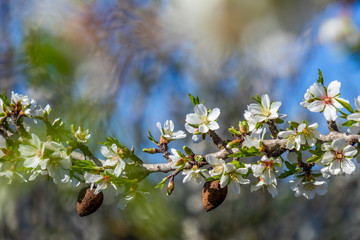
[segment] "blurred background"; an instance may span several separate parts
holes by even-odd
[[[71,123],[90,129],[92,134],[91,148],[99,156],[99,143],[110,133],[128,147],[135,146],[135,152],[149,163],[164,162],[160,156],[142,154],[141,148],[153,146],[147,139],[147,130],[151,131],[157,139],[160,135],[155,123],[173,119],[177,130],[184,130],[185,115],[193,111],[187,93],[204,98],[207,108],[221,108],[219,135],[228,139],[227,128],[243,119],[243,113],[252,95],[269,93],[271,99],[283,101],[279,112],[288,114],[288,120],[318,122],[323,133],[327,132],[325,120],[321,113],[310,114],[299,105],[307,88],[316,81],[319,67],[323,72],[326,85],[336,79],[342,83],[341,93],[353,106],[353,101],[360,93],[360,3],[356,1],[305,0],[301,1],[275,0],[152,0],[0,0],[0,87],[9,93],[13,91],[29,95],[44,107],[48,102],[53,107],[52,118],[61,117],[69,127]],[[267,192],[249,193],[249,186],[243,186],[240,196],[229,192],[227,200],[217,209],[205,214],[201,204],[201,186],[181,183],[182,176],[177,176],[174,194],[169,197],[161,190],[153,188],[165,174],[153,174],[140,188],[151,193],[150,200],[130,203],[124,211],[119,210],[112,191],[105,191],[105,203],[96,213],[81,219],[76,212],[76,197],[81,188],[73,188],[69,185],[57,185],[40,178],[33,182],[8,185],[5,180],[0,183],[0,239],[197,239],[201,240],[222,239],[360,239],[360,205],[360,185],[355,177],[330,179],[329,193],[309,201],[302,197],[296,198],[285,180],[279,182],[279,196],[273,200]],[[215,149],[208,141],[194,146],[189,138],[169,146],[179,148],[186,144],[201,154]]]

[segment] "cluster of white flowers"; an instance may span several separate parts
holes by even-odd
[[[42,175],[48,175],[53,178],[54,183],[64,182],[63,183],[70,181],[70,176],[69,171],[72,163],[70,156],[66,152],[66,148],[60,143],[55,142],[51,141],[42,142],[36,134],[32,134],[30,140],[26,143],[20,145],[18,149],[20,153],[22,158],[24,159],[23,166],[29,170],[31,174],[29,180],[34,180],[37,176]]]
[[[106,159],[105,161],[102,161],[102,166],[106,170],[102,173],[98,174],[89,173],[85,173],[84,178],[85,182],[91,184],[91,189],[96,185],[95,193],[97,193],[104,189],[107,189],[108,185],[112,185],[114,189],[118,191],[120,190],[114,183],[110,181],[108,174],[113,175],[116,177],[120,177],[125,169],[126,165],[135,163],[130,159],[124,159],[121,155],[121,150],[114,142],[110,147],[106,146],[102,146],[100,150],[102,154]]]
[[[289,122],[290,127],[279,127],[286,115],[279,114],[280,101],[271,101],[269,95],[265,94],[254,99],[258,102],[248,105],[244,113],[245,120],[239,124],[239,131],[232,127],[233,141],[225,142],[236,150],[230,157],[232,161],[215,157],[212,153],[204,156],[194,154],[188,147],[184,146],[185,155],[173,147],[168,153],[168,145],[172,141],[186,138],[185,132],[181,130],[175,131],[173,120],[167,120],[163,125],[159,122],[156,124],[161,134],[160,143],[156,141],[150,133],[150,138],[159,148],[146,149],[150,153],[162,153],[170,162],[172,168],[182,172],[184,183],[191,181],[198,184],[208,181],[218,180],[221,188],[229,186],[235,194],[239,194],[241,190],[241,185],[251,184],[250,191],[256,191],[261,188],[266,190],[275,198],[278,194],[278,178],[289,178],[290,189],[295,192],[295,196],[303,196],[308,199],[313,199],[316,194],[323,195],[327,192],[328,179],[332,176],[351,174],[355,173],[354,159],[358,154],[357,149],[343,138],[336,138],[331,141],[324,141],[318,129],[318,123],[308,124],[305,120],[301,123]],[[71,182],[77,186],[81,181],[90,185],[91,189],[95,188],[95,194],[111,186],[122,199],[122,207],[142,192],[128,186],[129,191],[124,193],[124,183],[128,176],[130,169],[136,165],[139,159],[130,157],[133,152],[124,147],[118,142],[110,138],[100,149],[101,154],[106,158],[97,167],[87,159],[92,154],[87,154],[80,148],[85,147],[91,136],[90,131],[80,127],[76,130],[72,127],[72,138],[67,142],[49,136],[46,141],[41,141],[37,134],[29,134],[20,140],[16,153],[21,158],[21,164],[10,163],[5,160],[8,156],[7,145],[7,140],[0,134],[0,161],[0,176],[5,176],[11,180],[18,178],[24,181],[32,181],[42,174],[51,177],[54,183]],[[347,100],[340,98],[340,82],[334,80],[326,88],[320,80],[307,90],[301,105],[313,112],[323,112],[327,121],[336,121],[338,109],[344,108],[350,111],[349,115],[342,113],[350,132],[356,134],[360,133],[360,96],[355,99],[356,110],[352,110]],[[205,139],[207,135],[219,137],[212,131],[219,130],[217,120],[220,114],[219,108],[209,109],[202,104],[197,99],[194,103],[194,113],[186,114],[185,129],[192,134],[192,141],[197,142]],[[47,118],[51,111],[49,104],[44,108],[37,106],[35,101],[24,95],[12,93],[10,100],[11,104],[0,99],[0,124],[11,114],[22,112],[22,115],[42,120],[54,127],[65,126],[61,119],[55,119],[51,124]],[[73,167],[74,163],[71,157],[71,152],[74,148],[83,151],[86,160],[92,167],[76,172]],[[281,151],[269,151],[265,137],[267,132],[271,132],[273,137],[282,144]],[[258,156],[257,162],[247,164],[239,162],[237,158]],[[25,174],[21,174],[17,165],[26,170]],[[288,152],[287,159],[283,157],[284,152]],[[210,168],[202,168],[206,163]],[[175,176],[171,176],[172,185]],[[310,159],[307,154],[311,155]]]

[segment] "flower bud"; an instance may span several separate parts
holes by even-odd
[[[171,177],[168,184],[167,190],[167,194],[169,197],[172,193],[174,189],[174,177]]]
[[[225,199],[227,195],[228,190],[226,185],[224,188],[221,188],[218,180],[214,180],[216,181],[206,182],[204,185],[202,191],[202,203],[205,210],[207,212],[214,209],[220,205]]]
[[[151,154],[159,153],[158,152],[156,148],[145,148],[141,151]]]
[[[188,147],[186,146],[184,146],[183,149],[188,156],[193,156],[194,154],[192,150]]]
[[[229,148],[233,148],[239,145],[243,142],[243,139],[236,139],[234,140],[233,140],[227,144],[228,149]]]
[[[239,126],[240,132],[244,134],[244,133],[248,133],[249,131],[249,127],[247,121],[244,120],[244,121],[239,122]]]

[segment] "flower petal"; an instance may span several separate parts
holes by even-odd
[[[340,91],[341,83],[339,81],[335,80],[336,81],[332,81],[328,86],[327,91],[327,95],[331,97],[334,97],[340,93]]]
[[[220,113],[220,109],[218,108],[213,108],[215,109],[211,110],[208,116],[208,120],[210,121],[214,121],[215,120],[219,117]]]
[[[202,104],[197,104],[194,108],[195,114],[199,116],[207,116],[207,108]]]

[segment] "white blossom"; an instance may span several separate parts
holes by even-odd
[[[45,144],[44,142],[41,142],[38,136],[32,133],[31,137],[32,137],[28,144],[21,144],[18,149],[21,154],[21,157],[25,159],[24,164],[23,162],[24,167],[29,168],[35,168],[44,160]]]
[[[355,147],[351,145],[346,145],[346,141],[344,138],[336,139],[329,145],[324,145],[322,149],[326,150],[321,161],[324,166],[328,167],[328,171],[333,175],[352,174],[355,170],[355,166],[352,160],[356,155],[357,151]]]
[[[90,140],[91,135],[89,129],[85,130],[82,130],[80,126],[77,131],[74,134],[74,136],[78,142],[83,143],[88,143],[89,138]]]
[[[300,178],[298,177],[294,179],[289,181],[290,187],[292,191],[295,191],[295,196],[298,197],[302,195],[307,199],[312,199],[314,198],[316,193],[320,195],[323,195],[327,193],[327,182],[325,181],[320,181],[313,178],[309,180],[304,179],[306,178]]]
[[[333,121],[337,119],[337,110],[344,107],[338,102],[338,100],[349,103],[348,101],[339,97],[340,95],[340,91],[341,83],[337,81],[332,81],[326,89],[324,85],[318,83],[314,83],[306,92],[304,97],[305,101],[300,104],[305,107],[312,112],[323,112],[325,117],[327,121]]]
[[[186,137],[186,133],[185,135],[184,131],[180,130],[176,132],[174,132],[174,125],[172,121],[173,120],[167,120],[165,123],[163,129],[160,122],[157,122],[157,126],[161,133],[163,138],[170,141],[171,140],[181,139]]]
[[[294,130],[287,130],[285,131],[280,131],[278,134],[279,137],[287,140],[286,144],[286,148],[290,150],[294,148],[296,146],[298,146],[300,150],[300,144],[296,142],[297,138],[297,132]]]
[[[266,132],[266,128],[260,128],[253,131],[250,136],[246,135],[244,138],[244,142],[243,142],[242,146],[244,146],[248,148],[255,147],[258,149],[261,147],[261,143],[263,140]]]
[[[272,196],[274,199],[277,195],[278,197],[278,191],[274,182],[272,184],[268,185],[266,185],[263,178],[259,177],[259,179],[255,184],[251,185],[250,190],[252,192],[256,191],[263,187],[267,189],[267,190]]]
[[[360,122],[360,96],[358,96],[355,100],[355,105],[357,112],[354,113],[347,116],[348,121],[349,120],[353,120],[359,122]]]
[[[317,140],[320,136],[320,132],[317,130],[318,126],[318,124],[316,123],[309,125],[307,123],[303,123],[299,125],[297,130],[298,134],[296,137],[297,149],[298,150],[300,150],[300,145],[305,145],[306,143],[311,147],[315,145]]]
[[[220,182],[220,187],[223,188],[228,185],[230,185],[231,190],[236,194],[240,194],[240,184],[248,184],[251,182],[247,179],[245,179],[240,175],[248,173],[248,169],[246,168],[237,168],[231,163],[225,163],[225,161],[221,159],[217,159],[217,158],[211,155],[206,155],[206,158],[205,156],[207,162],[212,165],[213,169],[209,172],[211,177],[212,176],[216,176],[221,175]]]
[[[105,156],[107,158],[106,160],[103,164],[104,167],[110,166],[111,167],[116,166],[113,172],[116,177],[120,176],[120,175],[125,168],[127,162],[128,163],[132,163],[132,161],[130,160],[126,160],[126,161],[122,159],[119,154],[119,150],[116,144],[115,143],[110,146],[112,147],[103,146],[101,147],[100,151],[104,157]]]
[[[172,162],[172,166],[176,168],[177,168],[183,165],[184,163],[185,165],[185,160],[180,156],[176,149],[172,148],[171,147],[171,151],[173,155],[169,155],[169,157]]]
[[[258,164],[253,164],[252,167],[253,175],[256,177],[261,177],[266,185],[271,185],[272,183],[277,184],[276,176],[276,172],[279,171],[282,165],[280,158],[268,158],[267,156],[263,156],[261,160],[260,160]]]
[[[194,167],[190,169],[189,170],[185,169],[182,174],[185,175],[183,179],[183,183],[188,182],[192,180],[194,183],[201,184],[204,182],[204,177],[205,179],[210,177],[206,170],[207,169],[199,169],[198,167]]]
[[[261,103],[253,103],[247,106],[248,110],[252,115],[252,119],[257,122],[261,122],[273,119],[277,119],[279,117],[278,110],[281,105],[280,101],[275,102],[271,102],[269,97],[267,94],[263,94],[261,98]]]
[[[84,175],[84,179],[86,183],[90,183],[90,189],[93,189],[96,183],[96,188],[94,192],[94,194],[98,194],[101,190],[106,189],[107,189],[108,185],[111,185],[115,190],[117,189],[116,185],[111,182],[109,176],[94,174],[86,172]]]
[[[199,140],[199,136],[196,135],[205,134],[209,132],[209,130],[214,130],[212,131],[219,129],[219,125],[216,121],[220,114],[220,110],[219,108],[215,108],[209,112],[207,108],[202,104],[197,104],[194,108],[195,113],[191,113],[186,115],[186,122],[185,127],[187,131],[193,134],[194,134],[193,139],[195,142]]]

